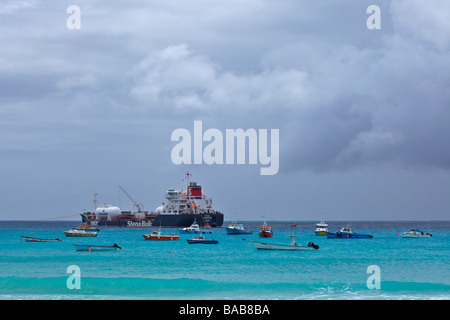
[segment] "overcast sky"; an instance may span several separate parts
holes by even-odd
[[[450,197],[450,2],[443,0],[287,0],[283,1],[265,0],[108,1],[92,0],[1,0],[0,8],[0,220],[45,219],[61,217],[78,221],[78,212],[92,209],[94,192],[100,202],[131,208],[132,204],[119,189],[120,185],[149,211],[160,205],[168,188],[181,188],[184,175],[188,170],[213,200],[215,209],[224,212],[226,219],[259,220],[264,215],[270,220],[319,220],[322,213],[326,220],[418,220],[449,219]],[[270,176],[260,175],[260,165],[175,165],[171,159],[171,132],[180,127],[193,132],[194,120],[202,120],[203,129],[215,128],[224,133],[226,129],[280,129],[280,164],[278,174]],[[369,30],[366,25],[367,7],[374,4],[381,8],[381,29]],[[80,7],[81,29],[67,29],[67,8],[74,4]]]

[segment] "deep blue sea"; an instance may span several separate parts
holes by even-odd
[[[330,231],[335,231],[348,224],[357,232],[373,234],[373,239],[328,239],[314,234],[315,221],[304,222],[267,222],[273,227],[274,237],[263,241],[282,244],[289,244],[288,235],[295,231],[298,244],[305,245],[310,241],[320,246],[319,250],[294,252],[280,251],[257,251],[249,240],[261,240],[258,236],[258,228],[261,222],[243,222],[245,226],[254,231],[252,235],[227,235],[224,228],[212,229],[212,237],[220,241],[218,245],[188,244],[186,240],[193,235],[180,235],[180,241],[151,241],[143,239],[142,234],[151,232],[150,228],[102,228],[96,238],[66,238],[63,231],[79,225],[79,221],[26,222],[22,221],[1,221],[0,226],[0,299],[162,299],[166,300],[187,299],[203,300],[208,299],[258,300],[285,299],[363,299],[450,299],[450,221],[350,222],[328,222]],[[72,243],[107,245],[117,244],[124,249],[108,252],[78,252]],[[432,238],[404,239],[397,234],[417,228],[432,234]],[[80,288],[68,288],[67,282],[72,273],[67,271],[72,264],[79,268]],[[373,264],[379,268],[379,288],[368,289],[367,280],[373,274],[366,271]],[[58,237],[64,242],[54,243],[30,243],[22,240],[21,235],[48,238]],[[162,228],[163,233],[178,233],[177,228]],[[297,229],[290,226],[294,223],[298,223]]]

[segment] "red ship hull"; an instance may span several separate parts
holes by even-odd
[[[273,236],[274,235],[270,232],[266,231],[263,231],[259,233],[259,237],[266,238],[272,238]]]

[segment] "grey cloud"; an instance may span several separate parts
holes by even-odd
[[[328,194],[333,194],[362,169],[370,180],[385,168],[401,167],[404,176],[419,167],[448,170],[450,155],[447,145],[450,135],[449,56],[450,28],[446,14],[449,10],[448,1],[377,0],[382,10],[382,30],[369,31],[365,26],[366,8],[374,2],[369,0],[287,1],[149,1],[77,1],[82,13],[81,30],[67,30],[65,22],[70,1],[37,1],[2,1],[0,22],[2,49],[0,53],[0,151],[11,172],[34,172],[36,184],[45,177],[39,175],[57,166],[59,175],[73,170],[78,175],[66,178],[74,182],[70,190],[86,190],[86,181],[101,181],[103,189],[120,173],[120,179],[148,176],[156,177],[159,184],[152,192],[158,192],[186,168],[173,166],[170,161],[170,132],[178,127],[191,128],[193,120],[203,120],[204,127],[229,128],[280,128],[280,172],[273,180],[283,195],[286,185],[290,190],[300,176],[316,181],[317,196],[310,208],[317,206],[324,185],[339,176]],[[237,178],[243,180],[241,173],[249,177],[248,187],[254,187],[253,167],[245,166],[237,169],[228,167],[194,167],[197,171],[212,172],[220,178],[238,172]],[[107,170],[90,158],[104,154],[120,154]],[[225,188],[223,180],[211,178],[212,188]],[[394,170],[386,169],[381,185],[388,183]],[[13,179],[5,168],[1,173],[7,183]],[[265,183],[258,183],[258,196],[264,193]],[[30,163],[40,165],[35,173]],[[357,186],[367,183],[362,177]],[[140,170],[135,172],[136,161]]]
[[[185,44],[167,47],[148,56],[136,66],[134,82],[130,95],[151,107],[160,107],[190,112],[193,108],[211,112],[222,110],[233,112],[237,110],[252,110],[269,107],[288,107],[292,103],[296,103],[305,97],[303,84],[306,80],[305,74],[297,70],[280,71],[276,70],[265,70],[259,73],[245,74],[237,74],[224,70],[204,56],[192,53]]]
[[[3,1],[0,5],[0,15],[11,15],[15,13],[20,10],[30,8],[35,8],[36,6],[36,1],[29,1],[21,0],[23,1],[16,0],[12,0],[14,1]]]
[[[32,23],[24,27],[29,33],[22,34],[23,39],[1,55],[15,68],[4,66],[3,97],[17,100],[38,99],[49,105],[44,111],[66,106],[56,114],[88,119],[100,115],[137,117],[168,113],[191,115],[199,113],[209,117],[216,115],[229,121],[234,117],[249,118],[269,128],[278,127],[282,130],[282,144],[298,146],[295,150],[285,148],[285,170],[337,170],[354,166],[394,161],[411,165],[446,166],[448,157],[444,147],[435,146],[450,135],[444,121],[449,101],[447,68],[450,58],[447,52],[449,27],[444,15],[447,4],[434,0],[435,7],[419,1],[382,1],[383,30],[369,32],[365,27],[365,7],[369,2],[337,1],[315,4],[309,1],[233,3],[223,2],[197,10],[205,2],[197,1],[190,6],[171,1],[155,5],[137,1],[122,8],[119,3],[105,7],[99,1],[88,3],[80,2],[83,20],[80,32],[70,32],[64,28],[64,4],[45,5],[54,22]],[[24,2],[14,13],[30,10],[44,11],[44,2],[34,2],[32,6]],[[59,28],[51,28],[57,19],[60,23]],[[13,40],[5,33],[3,41]],[[41,31],[31,31],[41,25]],[[183,37],[178,36],[184,27]]]

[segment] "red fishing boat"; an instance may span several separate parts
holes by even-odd
[[[143,237],[147,240],[179,240],[180,236],[178,235],[174,235],[173,233],[170,235],[163,235],[161,234],[161,230],[155,230],[148,234],[144,234]]]
[[[259,237],[267,238],[271,238],[273,237],[273,233],[271,228],[267,223],[265,220],[264,222],[260,227],[259,233]]]

